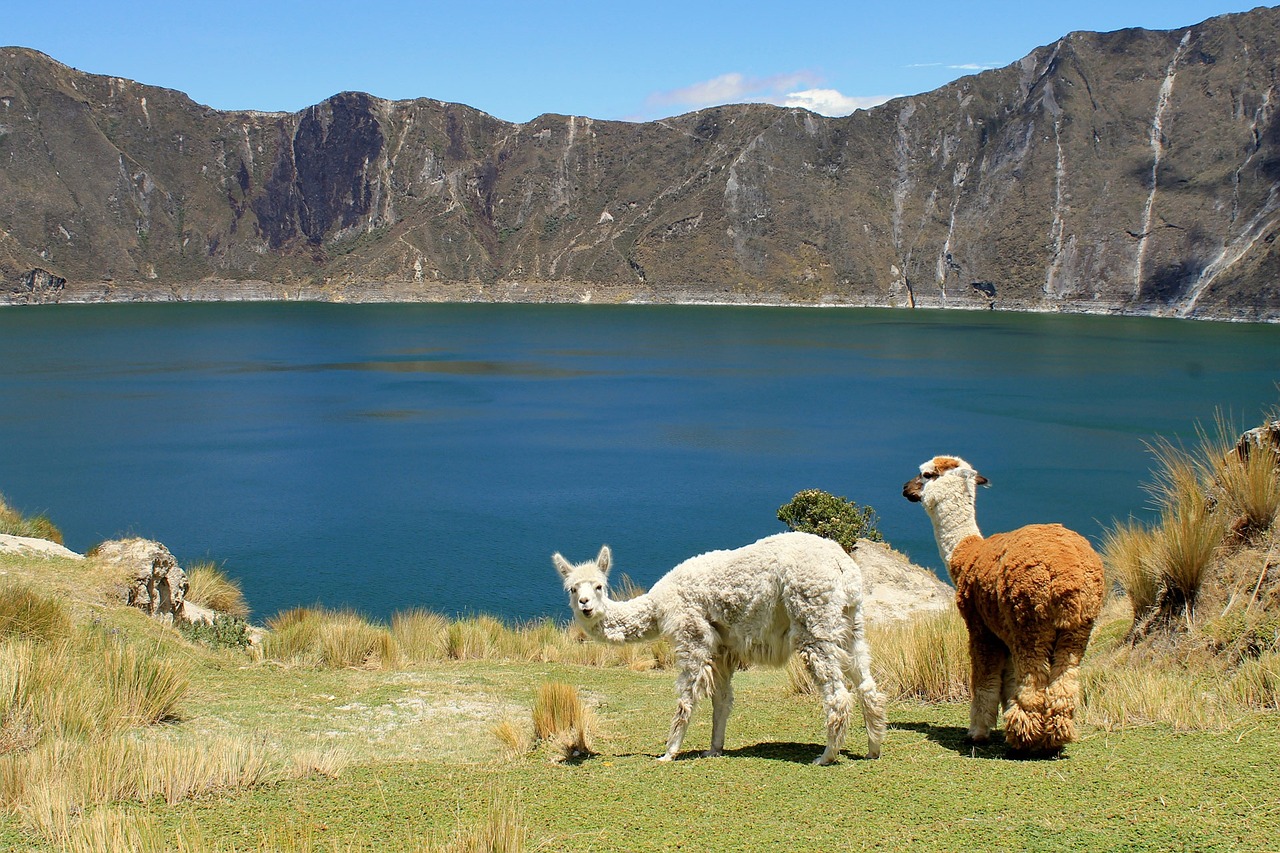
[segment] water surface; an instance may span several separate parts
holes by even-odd
[[[963,455],[993,482],[979,497],[979,523],[990,532],[1034,521],[1063,521],[1096,540],[1111,519],[1144,514],[1149,442],[1157,436],[1194,438],[1194,425],[1221,409],[1251,427],[1279,400],[1280,327],[1144,319],[870,310],[652,306],[173,304],[13,308],[0,311],[0,492],[26,511],[47,511],[77,551],[124,533],[160,539],[185,563],[212,558],[240,581],[258,618],[295,605],[351,606],[379,618],[409,606],[514,617],[567,616],[549,554],[557,550],[578,561],[611,544],[618,569],[646,585],[687,555],[746,543],[781,529],[775,510],[801,488],[822,488],[876,508],[887,540],[931,569],[940,566],[925,513],[899,495],[920,462],[939,452]]]

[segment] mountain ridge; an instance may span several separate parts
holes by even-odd
[[[78,71],[28,48],[0,50],[0,302],[295,298],[358,301],[460,300],[702,302],[987,308],[1273,321],[1280,318],[1280,265],[1272,244],[1280,228],[1279,10],[1262,8],[1175,30],[1069,34],[1012,64],[840,118],[763,104],[728,105],[640,124],[549,114],[515,125],[464,105],[423,98],[393,101],[348,91],[294,113],[213,110],[174,90]]]

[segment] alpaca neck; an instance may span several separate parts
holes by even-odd
[[[599,621],[591,632],[599,638],[616,643],[634,642],[656,639],[661,633],[657,609],[650,594],[646,594],[626,601],[609,601]]]
[[[945,496],[927,508],[928,513],[932,521],[939,552],[946,567],[950,570],[952,554],[959,543],[968,537],[975,536],[981,537],[981,533],[976,521],[974,500],[962,494],[954,494]]]

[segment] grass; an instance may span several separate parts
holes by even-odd
[[[60,545],[64,543],[62,533],[49,519],[46,515],[27,516],[10,506],[4,496],[0,494],[0,533],[49,540]]]
[[[220,566],[212,562],[206,561],[191,565],[186,571],[189,586],[186,595],[186,600],[230,617],[243,620],[248,618],[250,611],[241,588],[237,582],[227,576]]]

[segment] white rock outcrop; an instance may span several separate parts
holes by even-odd
[[[913,563],[904,555],[881,543],[860,538],[851,554],[862,570],[864,589],[864,605],[867,621],[873,624],[907,620],[918,615],[946,610],[954,606],[955,590],[929,570]]]
[[[162,543],[146,539],[134,538],[104,542],[95,548],[91,556],[107,564],[120,567],[126,574],[126,602],[164,621],[180,623],[186,621],[185,601],[188,585],[186,574],[178,565],[174,557]]]

